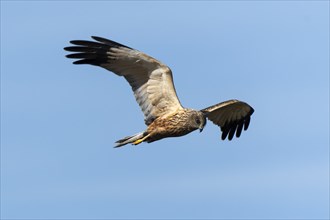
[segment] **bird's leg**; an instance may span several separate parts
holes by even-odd
[[[148,138],[151,134],[149,132],[149,134],[140,139],[137,140],[132,143],[133,145],[137,145],[141,143]]]

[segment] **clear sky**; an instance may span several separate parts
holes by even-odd
[[[60,219],[164,218],[269,219],[325,219],[329,217],[329,1],[222,1],[194,2],[76,1],[1,1],[1,218]],[[167,64],[173,71],[176,88],[182,104],[187,107],[199,109],[233,98],[248,102],[255,110],[249,130],[233,141],[221,141],[219,128],[209,122],[202,134],[197,131],[180,138],[171,138],[152,143],[113,149],[114,142],[123,137],[144,130],[143,116],[125,80],[103,69],[88,65],[74,66],[63,49],[73,39],[89,39],[93,35],[105,37],[145,52]]]

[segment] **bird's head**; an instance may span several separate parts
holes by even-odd
[[[192,116],[191,121],[191,122],[193,126],[195,129],[199,129],[201,133],[203,131],[204,127],[206,124],[206,118],[202,112],[197,111],[196,110]]]

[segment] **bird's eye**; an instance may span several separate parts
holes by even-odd
[[[195,121],[197,124],[200,124],[201,122],[199,118],[196,118]]]

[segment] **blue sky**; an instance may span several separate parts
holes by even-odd
[[[1,219],[71,219],[165,218],[268,219],[325,219],[329,217],[329,1],[243,1],[173,2],[97,1],[1,1]],[[202,133],[194,132],[184,137],[166,139],[152,143],[113,149],[113,143],[120,138],[144,130],[143,116],[125,80],[97,67],[72,65],[63,49],[72,39],[88,39],[93,35],[109,38],[145,52],[167,64],[173,71],[177,93],[184,106],[199,109],[233,98],[249,102],[255,109],[249,130],[233,141],[221,141],[219,129],[210,122]]]

